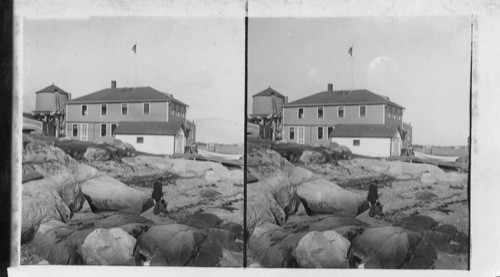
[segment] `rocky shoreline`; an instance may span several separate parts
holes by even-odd
[[[285,267],[451,269],[467,269],[469,254],[468,174],[459,172],[446,172],[433,165],[407,163],[380,159],[352,158],[346,149],[337,148],[316,150],[311,148],[301,154],[296,147],[290,152],[285,145],[273,146],[249,143],[247,151],[247,225],[243,227],[243,170],[213,162],[197,161],[176,157],[137,155],[125,145],[100,145],[91,155],[82,150],[76,152],[30,136],[23,136],[23,205],[21,227],[21,264],[57,264],[199,266],[241,267],[243,263],[243,247],[247,244],[247,264],[251,267]],[[360,213],[359,208],[366,199],[369,186],[378,187],[378,200],[383,206],[382,211],[372,218],[368,210]],[[168,212],[154,215],[151,195],[154,182],[161,182]],[[120,155],[112,149],[123,147]],[[102,148],[112,152],[105,155]]]
[[[432,268],[467,269],[469,247],[467,173],[446,172],[433,165],[415,164],[379,159],[351,158],[337,160],[333,163],[321,157],[321,152],[311,153],[305,151],[291,162],[271,147],[251,142],[248,146],[249,173],[259,181],[248,184],[248,204],[249,260],[253,267],[321,267],[366,268],[391,268],[426,269]],[[383,206],[383,215],[369,217],[368,211],[357,215],[357,209],[366,197],[370,184],[378,187],[380,202]],[[320,157],[312,159],[305,156]]]
[[[243,257],[242,225],[243,221],[243,169],[229,169],[217,163],[156,156],[129,155],[121,156],[106,155],[96,147],[91,156],[84,152],[72,153],[70,148],[63,150],[52,143],[27,136],[23,136],[23,176],[29,173],[37,178],[24,178],[23,192],[21,264],[58,264],[125,265],[202,266],[241,266]],[[152,185],[155,180],[162,183],[168,212],[156,215],[152,211]],[[113,151],[116,146],[105,146]]]

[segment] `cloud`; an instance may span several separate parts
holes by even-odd
[[[317,72],[316,68],[312,68],[308,73],[308,75],[311,79],[317,83],[319,83],[319,78],[317,76]]]
[[[380,56],[375,58],[370,62],[370,71],[382,70],[384,71],[388,69],[396,69],[397,67],[397,63],[392,59],[388,57],[384,56]]]
[[[383,94],[389,96],[397,94],[399,89],[399,84],[401,77],[399,67],[396,61],[389,57],[385,56],[379,56],[371,60],[368,71],[367,80],[367,87],[377,93]]]

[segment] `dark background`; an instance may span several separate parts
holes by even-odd
[[[12,175],[11,168],[12,163],[11,159],[12,131],[13,81],[13,0],[2,0],[0,3],[0,27],[1,31],[0,36],[0,115],[0,144],[1,142],[0,151],[1,155],[0,166],[0,276],[6,276],[8,267],[10,262],[10,254],[11,250],[10,241],[11,219],[11,179]]]

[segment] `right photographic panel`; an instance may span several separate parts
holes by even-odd
[[[254,267],[426,269],[469,269],[470,189],[470,118],[472,47],[472,17],[357,17],[335,18],[248,18],[247,107],[247,192],[246,196],[247,266]]]

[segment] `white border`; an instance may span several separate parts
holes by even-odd
[[[472,239],[471,248],[471,271],[446,271],[442,270],[430,271],[364,270],[281,270],[249,269],[177,268],[94,267],[32,266],[9,268],[9,276],[37,276],[42,274],[48,276],[111,276],[135,276],[147,274],[151,276],[163,276],[167,273],[174,273],[180,276],[199,276],[201,269],[204,276],[237,275],[242,277],[259,275],[276,276],[303,276],[307,273],[312,273],[317,276],[331,276],[336,273],[345,276],[398,276],[402,274],[410,276],[496,276],[500,274],[500,237],[498,233],[500,214],[497,197],[500,193],[497,160],[500,155],[497,139],[500,134],[499,125],[500,112],[497,107],[500,102],[500,79],[498,75],[500,71],[500,40],[498,33],[500,24],[499,3],[495,1],[483,0],[466,0],[462,1],[446,0],[395,1],[339,0],[281,0],[277,1],[259,0],[248,1],[248,16],[297,17],[369,16],[476,15],[474,48],[475,54],[473,77],[473,97],[472,148],[471,159],[472,163],[471,224]],[[15,134],[21,135],[20,121],[22,123],[22,73],[23,55],[19,50],[23,42],[22,33],[22,18],[84,18],[90,16],[198,16],[214,16],[245,17],[245,1],[218,1],[214,0],[198,1],[173,1],[147,0],[102,1],[27,0],[15,2],[14,35],[14,61],[14,106],[13,104]],[[13,191],[14,214],[12,219],[20,218],[20,185],[14,186]],[[13,161],[20,163],[21,158],[22,144],[15,138],[12,146],[13,152]],[[14,227],[13,237],[14,253],[18,255],[19,231],[14,229],[19,226],[19,220]],[[13,171],[13,184],[19,184],[21,179],[20,166]]]

